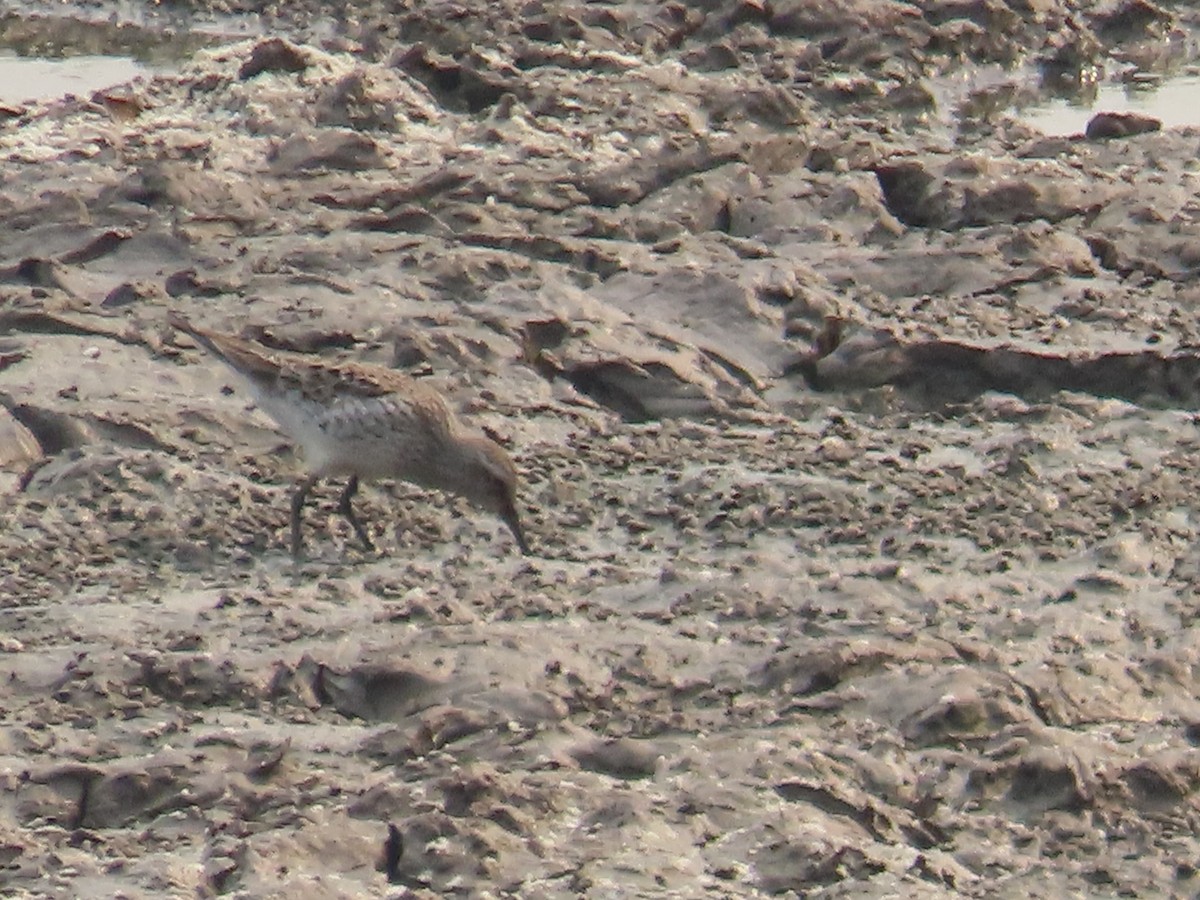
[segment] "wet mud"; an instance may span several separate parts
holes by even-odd
[[[1156,4],[855,2],[616,3],[361,4],[333,21],[304,3],[255,19],[263,33],[199,49],[178,69],[94,95],[19,106],[0,127],[0,867],[1,890],[14,896],[364,897],[1193,896],[1196,892],[1200,722],[1196,523],[1200,228],[1195,197],[1197,131],[1121,120],[1069,137],[1047,137],[983,95],[945,117],[928,85],[970,64],[1035,65],[1060,82],[1117,58],[1176,64],[1192,45],[1193,11]],[[288,497],[304,463],[231,376],[166,326],[168,309],[278,348],[392,366],[428,379],[515,455],[532,558],[518,556],[500,524],[405,484],[371,484],[355,500],[379,552],[365,553],[335,509],[340,485],[324,484],[306,514],[310,559],[296,566],[287,550]],[[204,9],[234,16],[271,11],[231,1]]]

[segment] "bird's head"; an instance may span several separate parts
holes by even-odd
[[[518,472],[507,452],[498,444],[485,435],[465,439],[465,468],[460,477],[461,492],[468,501],[480,508],[495,514],[509,527],[522,553],[529,556],[530,550],[525,538],[516,507],[516,494],[518,482]]]

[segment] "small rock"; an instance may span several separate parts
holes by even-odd
[[[1093,117],[1086,126],[1085,135],[1089,140],[1121,138],[1162,130],[1161,120],[1148,116],[1135,113],[1116,113],[1102,112]]]
[[[654,748],[646,746],[647,742],[628,739],[613,739],[594,742],[570,751],[572,757],[585,769],[623,778],[641,778],[653,776],[656,771],[660,754]]]
[[[249,59],[244,62],[238,73],[239,80],[247,80],[265,71],[290,72],[299,72],[308,68],[308,61],[305,55],[297,46],[280,38],[271,38],[256,45],[251,52]]]

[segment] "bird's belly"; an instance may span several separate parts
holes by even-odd
[[[422,432],[407,427],[392,414],[390,408],[368,402],[344,405],[333,414],[323,409],[307,410],[292,419],[287,428],[302,448],[308,468],[320,475],[356,475],[363,479],[393,478],[421,483],[427,480],[422,476],[434,451]]]

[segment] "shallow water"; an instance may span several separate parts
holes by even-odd
[[[1165,128],[1200,125],[1200,35],[1164,44],[1160,52],[1136,61],[1113,58],[1076,72],[1060,73],[1031,61],[1012,67],[996,64],[966,66],[925,82],[935,102],[935,118],[944,125],[961,127],[973,122],[1016,119],[1054,137],[1084,133],[1088,122],[1099,113],[1134,113],[1158,119]]]
[[[22,57],[11,51],[1,51],[0,56],[0,103],[15,104],[51,99],[69,94],[81,96],[130,80],[138,76],[153,72],[151,68],[129,57],[113,56],[82,56],[65,59],[42,59]]]
[[[16,12],[0,12],[0,103],[15,104],[45,100],[69,94],[84,96],[143,75],[174,70],[198,49],[216,41],[228,31],[209,21],[194,21],[176,16],[168,20],[139,23],[124,21],[100,21],[64,16],[29,16]]]
[[[1094,91],[1071,99],[1051,99],[1042,104],[1021,110],[1020,118],[1048,134],[1063,135],[1083,132],[1090,117],[1102,112],[1132,112],[1151,116],[1162,121],[1163,127],[1200,126],[1200,74],[1191,73],[1157,81],[1137,82],[1129,84],[1106,83],[1098,85]]]

